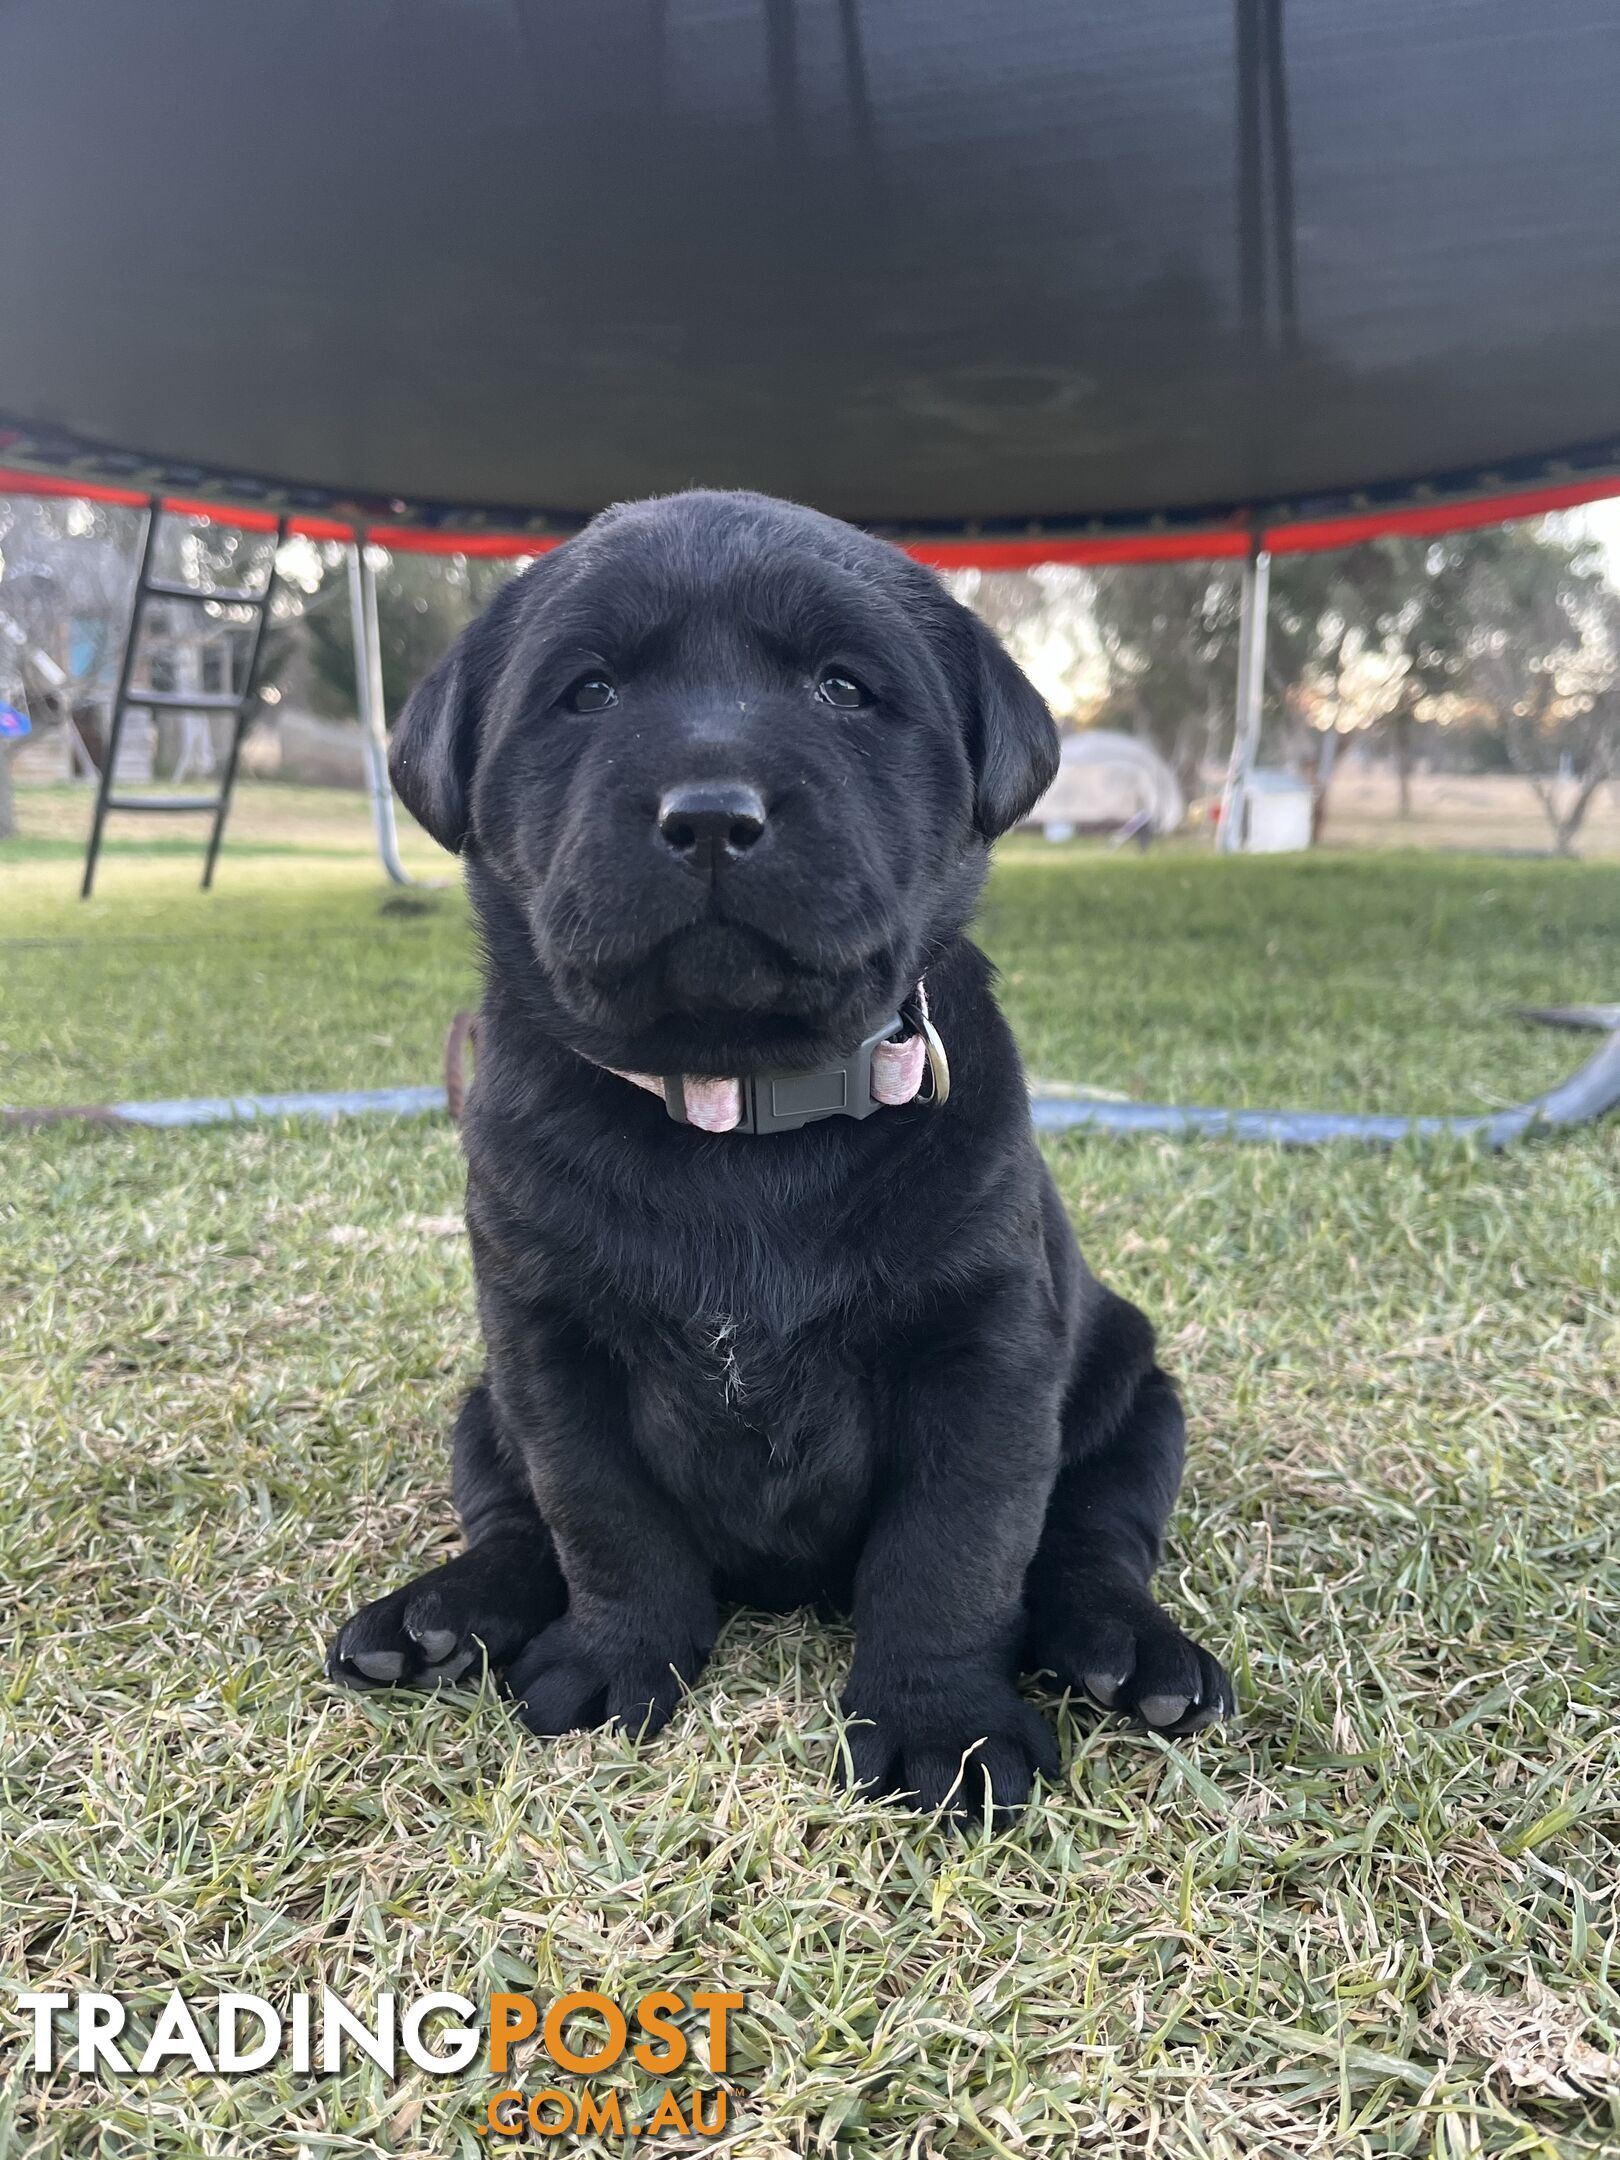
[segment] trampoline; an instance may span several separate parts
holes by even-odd
[[[1608,0],[1359,0],[1159,0],[355,0],[272,0],[225,10],[210,0],[8,0],[0,21],[14,209],[0,228],[0,397],[11,464],[372,527],[380,540],[555,539],[609,500],[691,484],[746,485],[806,500],[957,562],[1244,552],[1257,529],[1272,547],[1339,545],[1365,531],[1584,500],[1619,472],[1620,28]]]
[[[327,539],[497,554],[552,546],[607,501],[696,483],[761,487],[855,519],[942,566],[1244,558],[1248,621],[1231,792],[1240,790],[1257,723],[1267,556],[1572,507],[1620,486],[1620,128],[1620,28],[1607,1],[1233,0],[598,0],[266,0],[249,10],[190,0],[9,0],[0,24],[17,213],[0,223],[0,483],[187,509]],[[372,703],[364,564],[354,594],[363,702]]]

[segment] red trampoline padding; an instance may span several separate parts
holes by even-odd
[[[1049,563],[1101,566],[1243,557],[1250,545],[1247,525],[1226,524],[1168,532],[1046,537],[1015,541],[998,539],[931,540],[901,543],[912,557],[939,569],[1025,570]]]
[[[1427,503],[1396,511],[1381,511],[1277,524],[1265,530],[1266,546],[1278,555],[1343,549],[1382,536],[1430,537],[1561,511],[1620,496],[1620,479],[1613,475],[1476,498]]]
[[[559,545],[561,540],[508,533],[457,533],[376,522],[365,527],[369,541],[397,552],[492,557],[539,554]],[[144,508],[154,499],[143,491],[85,480],[0,468],[0,494],[79,499],[123,507]],[[235,509],[225,499],[198,499],[165,495],[158,498],[164,513],[195,518],[249,532],[274,532],[280,523],[275,513],[244,507]],[[347,543],[355,538],[354,524],[305,512],[288,516],[288,533],[314,540]]]
[[[1259,530],[1264,547],[1276,556],[1344,549],[1382,537],[1430,537],[1554,513],[1620,496],[1620,477],[1609,475],[1565,483],[1317,519],[1288,520],[1263,524]],[[1018,541],[970,538],[908,543],[906,552],[941,569],[1022,570],[1046,563],[1098,566],[1241,557],[1249,550],[1251,528],[1245,520],[1229,520],[1208,527],[1118,535],[1049,536]]]
[[[428,555],[457,555],[480,558],[504,558],[544,554],[562,544],[562,536],[542,537],[510,533],[468,534],[374,523],[366,528],[368,541],[395,552]],[[315,521],[294,520],[292,530],[304,534]]]
[[[1241,558],[1250,547],[1250,523],[1229,517],[1216,524],[1122,533],[1046,534],[1016,540],[994,537],[931,538],[897,542],[913,557],[940,569],[1022,570],[1046,563],[1101,566]],[[1620,476],[1610,474],[1564,483],[1323,518],[1282,521],[1257,528],[1265,547],[1278,556],[1346,548],[1381,537],[1427,537],[1553,513],[1620,496]],[[508,531],[458,531],[372,522],[363,528],[369,541],[394,552],[495,558],[538,555],[561,545],[563,539]],[[73,498],[142,509],[153,499],[140,490],[67,477],[0,468],[0,493]],[[274,532],[279,519],[261,508],[233,508],[228,501],[163,495],[160,506],[169,514],[195,517],[251,532]],[[356,536],[355,524],[326,516],[298,512],[288,517],[288,532],[319,541],[351,542]]]

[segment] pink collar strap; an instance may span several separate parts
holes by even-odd
[[[951,1075],[943,1044],[929,1017],[925,989],[921,983],[901,1014],[891,1018],[839,1064],[811,1072],[768,1073],[731,1077],[680,1075],[657,1076],[606,1068],[617,1076],[663,1100],[672,1119],[709,1133],[786,1131],[833,1116],[864,1118],[880,1107],[900,1107],[920,1099],[938,1106],[948,1097]],[[922,1094],[925,1076],[931,1081],[930,1093]]]

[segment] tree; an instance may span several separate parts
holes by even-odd
[[[1598,553],[1588,545],[1519,529],[1504,530],[1501,543],[1471,562],[1464,583],[1470,638],[1467,687],[1495,721],[1513,766],[1529,780],[1548,820],[1557,852],[1571,856],[1584,817],[1603,782],[1620,771],[1620,598],[1606,582]]]
[[[1561,851],[1567,851],[1593,797],[1616,763],[1614,713],[1620,669],[1620,602],[1605,583],[1595,550],[1542,525],[1515,524],[1453,534],[1426,541],[1386,538],[1342,554],[1298,558],[1280,566],[1274,585],[1270,680],[1299,723],[1320,735],[1315,778],[1319,830],[1340,736],[1359,730],[1382,732],[1390,741],[1399,782],[1401,816],[1410,815],[1410,783],[1419,728],[1486,726],[1500,735],[1509,762],[1533,780]],[[1570,775],[1573,793],[1557,777],[1560,764]]]
[[[379,548],[375,552],[385,705],[390,720],[396,717],[414,685],[526,559],[397,554]],[[358,711],[346,550],[332,545],[320,551],[320,575],[304,596],[299,617],[309,656],[313,696],[323,710],[340,717]],[[284,665],[289,639],[280,634],[267,659],[272,672]]]
[[[1424,547],[1386,538],[1353,549],[1285,558],[1274,566],[1267,671],[1267,690],[1282,710],[1294,757],[1313,790],[1313,838],[1321,838],[1341,747],[1348,738],[1386,724],[1397,705],[1409,670],[1395,627],[1426,572]]]
[[[1059,718],[1089,719],[1102,694],[1104,681],[1088,572],[1069,566],[1042,565],[1026,572],[959,571],[945,580],[957,598],[974,609],[1005,644]]]
[[[1091,601],[1107,684],[1101,718],[1149,740],[1169,762],[1185,792],[1195,793],[1202,765],[1217,760],[1231,734],[1240,614],[1240,579],[1228,564],[1206,563],[1112,567],[1091,572]]]

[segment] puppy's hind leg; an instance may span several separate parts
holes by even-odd
[[[1215,1658],[1184,1634],[1153,1598],[1149,1585],[1179,1483],[1184,1450],[1184,1417],[1174,1385],[1152,1360],[1152,1332],[1140,1312],[1107,1292],[1108,1301],[1065,1408],[1063,1464],[1048,1506],[1042,1537],[1026,1579],[1025,1669],[1052,1673],[1059,1683],[1165,1733],[1186,1734],[1233,1712],[1235,1700],[1229,1679]]]
[[[328,1677],[355,1688],[396,1685],[430,1688],[455,1684],[483,1657],[497,1669],[564,1612],[568,1596],[555,1548],[522,1470],[502,1442],[497,1414],[486,1383],[479,1382],[466,1397],[452,1433],[453,1493],[468,1547],[462,1554],[360,1610],[346,1623],[328,1649]]]

